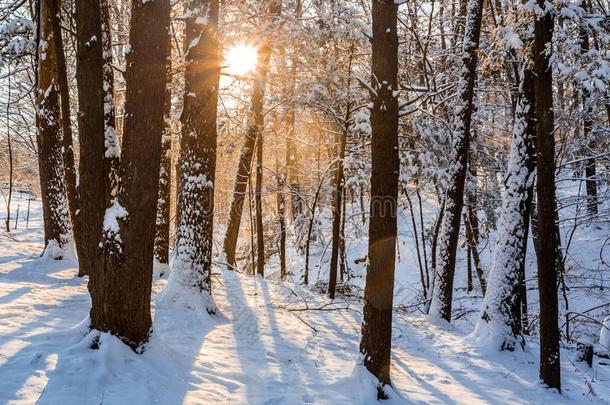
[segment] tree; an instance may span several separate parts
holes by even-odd
[[[57,65],[58,84],[60,96],[61,118],[61,122],[63,146],[64,173],[68,205],[72,226],[73,237],[77,255],[80,258],[83,254],[84,245],[82,239],[79,212],[79,201],[73,142],[69,88],[66,62],[61,25],[61,5],[60,0],[53,0],[49,2],[50,11],[52,16],[52,27],[55,46]],[[79,276],[85,276],[84,272],[85,268],[79,266]]]
[[[591,156],[585,161],[586,193],[587,191],[587,211],[593,217],[597,216],[598,210],[596,160],[591,154],[595,151],[595,143],[593,139],[592,129],[593,125],[592,119],[593,111],[590,92],[585,85],[582,87],[582,94],[584,115],[583,120],[583,135],[586,145],[586,153]],[[590,50],[589,32],[586,26],[581,26],[580,31],[581,53],[585,58]]]
[[[154,257],[156,262],[162,264],[169,264],[170,214],[171,175],[171,149],[172,151],[171,127],[169,122],[169,117],[165,114],[166,120],[162,140],[160,168],[158,197],[156,215],[155,241],[154,244]],[[171,97],[171,90],[167,89],[164,109],[166,113],[169,112]]]
[[[89,285],[93,295],[102,294],[103,300],[92,302],[91,316],[92,328],[114,334],[136,351],[147,340],[151,331],[151,317],[150,308],[154,236],[163,126],[163,108],[166,83],[167,44],[170,6],[169,1],[158,0],[151,2],[133,2],[131,11],[130,52],[127,57],[125,118],[120,170],[120,187],[111,207],[105,211],[104,231],[109,242],[105,244],[103,269],[96,269],[96,273],[103,273],[102,277],[92,277]]]
[[[105,300],[105,285],[106,279],[103,258],[103,226],[107,192],[106,187],[108,174],[105,165],[105,129],[104,112],[105,102],[102,42],[96,39],[101,37],[102,29],[100,2],[93,0],[78,0],[76,4],[77,56],[76,61],[76,75],[79,100],[79,109],[78,114],[80,153],[79,172],[79,206],[78,221],[81,231],[83,248],[79,255],[79,273],[89,275],[88,289],[91,295],[92,305],[90,315],[92,328],[103,329],[106,305]]]
[[[354,54],[354,46],[352,45],[349,52],[348,73],[346,88],[347,86],[347,98],[344,125],[337,135],[337,139],[335,172],[333,198],[332,241],[329,282],[328,293],[330,298],[334,299],[336,291],[337,275],[337,270],[339,258],[340,248],[342,244],[343,235],[341,231],[341,225],[344,214],[343,209],[343,199],[345,186],[344,163],[346,152],[347,138],[348,134],[347,128],[348,122],[353,112],[352,103],[349,92],[351,86],[352,74],[352,66]]]
[[[397,4],[391,0],[372,0],[372,69],[373,105],[371,113],[372,139],[372,161],[371,194],[368,253],[369,260],[366,277],[363,314],[362,337],[360,348],[366,368],[377,377],[382,385],[390,385],[390,362],[392,323],[395,255],[397,232],[397,211],[399,161],[398,148],[398,102],[396,94],[398,87],[397,77],[398,65]],[[378,395],[383,396],[383,392],[380,387]]]
[[[536,102],[535,116],[536,121],[537,183],[538,233],[544,236],[539,238],[540,248],[537,256],[538,272],[538,283],[540,302],[545,304],[540,306],[540,376],[543,382],[552,388],[561,389],[560,372],[560,358],[558,316],[557,285],[558,276],[557,267],[558,239],[556,223],[555,170],[555,135],[553,103],[553,80],[550,62],[551,54],[547,49],[552,42],[554,23],[553,9],[547,10],[548,1],[536,0],[540,11],[535,14],[534,31],[534,87]]]
[[[498,229],[498,241],[495,252],[495,256],[488,279],[488,284],[475,334],[495,348],[502,350],[513,350],[519,346],[523,347],[525,343],[522,333],[520,299],[521,273],[525,263],[536,164],[535,145],[536,137],[534,115],[535,108],[532,63],[529,57],[524,59],[514,120],[511,148],[505,183],[506,187]]]
[[[175,260],[170,282],[177,282],[186,287],[194,287],[202,291],[211,292],[211,275],[214,202],[217,128],[216,123],[219,79],[220,75],[220,48],[218,35],[219,5],[218,0],[192,0],[188,6],[188,18],[186,22],[185,50],[186,62],[184,107],[181,118],[182,125],[181,144],[178,174],[178,223]]]
[[[59,87],[58,83],[56,42],[53,33],[53,21],[52,6],[49,0],[41,0],[39,6],[38,29],[39,34],[38,39],[37,104],[37,139],[39,158],[39,169],[44,219],[45,243],[45,254],[56,259],[64,256],[72,240],[65,184],[62,137],[60,122],[61,118]]]
[[[453,140],[451,163],[448,176],[450,183],[446,191],[444,200],[444,214],[440,234],[433,292],[429,312],[430,316],[442,318],[447,321],[451,321],[452,298],[456,256],[464,194],[464,188],[468,164],[468,153],[470,145],[470,133],[471,119],[474,108],[474,86],[476,79],[477,57],[477,51],[479,44],[483,7],[483,0],[469,0],[468,5],[463,50],[461,75],[459,80],[458,99],[452,124]]]
[[[157,264],[169,265],[170,223],[171,177],[172,173],[171,169],[172,135],[171,104],[172,104],[172,61],[171,63],[172,39],[170,34],[166,39],[166,43],[168,55],[168,61],[166,64],[166,87],[165,91],[163,112],[164,116],[164,132],[162,136],[161,154],[156,219],[154,250],[154,259]]]
[[[223,245],[223,249],[226,256],[227,263],[234,267],[236,263],[235,257],[240,225],[244,202],[245,193],[250,173],[255,146],[264,129],[264,118],[263,109],[266,83],[271,53],[270,43],[272,30],[270,26],[281,13],[281,1],[275,0],[269,0],[266,16],[263,21],[265,29],[263,34],[265,37],[258,49],[258,60],[252,92],[252,103],[251,108],[252,120],[247,132],[245,141],[241,150],[229,214],[229,221]],[[256,213],[263,215],[259,208]],[[265,250],[262,245],[259,250]],[[260,272],[260,263],[258,263]]]

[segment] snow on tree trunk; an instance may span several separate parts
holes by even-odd
[[[528,66],[529,62],[526,58],[521,75],[517,105],[515,111],[512,140],[505,184],[505,190],[497,235],[498,240],[492,265],[488,278],[487,292],[484,298],[480,316],[474,334],[482,346],[487,345],[496,350],[512,350],[525,344],[521,328],[520,294],[521,270],[524,265],[526,255],[527,239],[535,173],[535,123],[533,119],[534,110],[533,73]]]
[[[119,141],[116,132],[114,95],[114,73],[112,63],[112,51],[109,2],[106,0],[102,0],[100,6],[102,25],[101,35],[102,41],[103,73],[104,109],[104,139],[105,153],[104,157],[105,169],[105,198],[107,207],[111,205],[116,197],[118,192],[119,175],[120,153]]]
[[[186,61],[184,107],[181,118],[182,125],[181,144],[178,173],[178,212],[176,250],[168,287],[168,294],[174,294],[172,289],[180,287],[193,287],[202,292],[211,292],[211,274],[215,169],[216,165],[217,113],[218,89],[220,73],[220,48],[218,36],[219,4],[217,0],[190,1],[186,26]]]
[[[164,265],[169,265],[170,211],[171,175],[171,129],[166,119],[164,134],[162,140],[162,147],[160,167],[158,199],[157,203],[154,254],[155,261],[159,264]]]
[[[57,70],[56,44],[53,32],[52,6],[48,0],[40,1],[39,20],[37,98],[37,140],[39,159],[39,169],[44,220],[45,246],[44,256],[59,259],[71,254],[71,230],[65,180],[62,137],[60,125],[60,99]]]
[[[447,321],[451,321],[452,298],[456,256],[464,194],[464,188],[467,168],[470,137],[471,118],[474,108],[473,101],[477,62],[477,52],[479,45],[483,7],[483,0],[469,0],[468,4],[463,51],[461,74],[459,82],[458,97],[452,125],[453,141],[451,163],[447,177],[450,182],[446,191],[444,202],[445,210],[438,243],[438,254],[435,272],[435,278],[429,315],[434,318],[442,318]]]
[[[70,117],[70,100],[66,61],[61,26],[60,0],[53,0],[49,2],[50,12],[52,16],[52,26],[55,45],[57,64],[57,74],[61,105],[61,119],[63,150],[64,175],[68,205],[72,227],[73,238],[77,257],[80,257],[85,247],[82,241],[78,212],[79,212],[79,198],[78,194],[75,162],[73,144],[72,127]],[[85,275],[79,266],[79,276]]]
[[[371,194],[368,255],[369,259],[365,285],[362,331],[360,350],[365,367],[384,385],[390,385],[390,369],[393,299],[397,227],[398,177],[399,173],[397,76],[398,64],[397,3],[387,0],[374,0],[372,4],[372,86],[375,92],[371,114],[372,138],[371,150],[372,154]],[[383,397],[383,391],[378,387],[379,396]]]
[[[171,111],[172,89],[171,39],[171,35],[168,35],[166,42],[170,59],[167,64],[166,69],[167,84],[165,92],[164,103],[164,131],[162,139],[158,197],[156,215],[155,240],[154,245],[154,257],[156,264],[160,265],[160,277],[163,273],[168,270],[169,260],[170,218],[171,174],[172,130]]]

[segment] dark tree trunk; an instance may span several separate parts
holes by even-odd
[[[592,138],[591,130],[593,125],[592,118],[593,114],[589,89],[583,86],[583,111],[584,115],[583,120],[583,136],[586,146],[584,151],[587,156],[592,156],[585,161],[586,193],[587,191],[587,212],[593,217],[597,216],[598,210],[596,163],[596,159],[593,157],[595,148],[595,143]],[[581,55],[586,55],[590,49],[589,35],[586,27],[582,26],[580,30],[581,50]]]
[[[477,243],[476,234],[472,225],[471,221],[471,217],[466,211],[463,216],[464,223],[465,227],[466,239],[468,247],[472,260],[474,267],[483,295],[485,295],[486,291],[486,282],[485,277],[483,271],[481,267],[480,258],[478,250]],[[467,208],[470,210],[470,207]]]
[[[540,377],[545,384],[552,388],[561,389],[560,370],[559,330],[558,325],[557,274],[557,229],[555,219],[556,206],[555,189],[555,154],[552,73],[549,60],[551,56],[547,52],[547,45],[552,43],[554,24],[554,18],[550,11],[541,16],[535,16],[534,33],[534,68],[535,72],[534,85],[536,101],[537,169],[538,232],[545,237],[540,237],[540,251],[537,258],[538,268],[538,283],[540,302],[545,303],[540,308]],[[538,6],[545,10],[545,0],[537,0]]]
[[[463,51],[460,87],[458,91],[458,99],[453,124],[453,153],[448,177],[451,181],[445,194],[445,213],[440,233],[439,252],[437,260],[436,277],[429,315],[451,321],[453,286],[455,271],[455,264],[463,203],[465,181],[468,164],[468,153],[470,145],[470,135],[471,117],[474,110],[474,87],[476,79],[477,55],[480,35],[483,6],[483,0],[469,0],[467,10],[467,18]]]
[[[220,75],[220,48],[217,30],[219,18],[219,0],[192,0],[188,6],[190,17],[186,20],[185,57],[186,62],[184,107],[181,118],[182,126],[178,188],[178,222],[175,263],[170,282],[176,281],[187,287],[195,287],[203,291],[211,292],[211,278],[213,223],[216,159],[218,86]],[[202,17],[208,20],[203,26],[199,21]]]
[[[150,309],[155,221],[163,127],[163,109],[166,81],[167,46],[166,39],[168,35],[170,5],[168,0],[143,3],[133,2],[131,11],[130,52],[127,57],[125,118],[120,171],[121,183],[116,200],[106,213],[106,233],[120,249],[112,249],[107,246],[105,250],[104,283],[101,287],[104,295],[104,307],[92,307],[92,327],[114,334],[135,350],[148,340],[151,329],[151,316]]]
[[[61,27],[61,4],[59,0],[51,0],[49,6],[51,11],[57,63],[58,84],[59,88],[61,104],[61,118],[63,141],[63,154],[66,190],[68,204],[72,225],[73,236],[77,257],[81,257],[85,248],[81,237],[79,221],[79,201],[73,143],[69,89],[66,62]],[[79,276],[85,276],[83,272],[84,268],[79,267]]]
[[[344,187],[343,189],[342,204],[343,202],[341,219],[340,240],[339,250],[340,260],[340,279],[342,283],[345,276],[347,279],[349,269],[347,265],[346,243],[345,236],[346,207],[346,188]]]
[[[432,237],[431,246],[431,267],[433,270],[435,272],[436,266],[436,257],[438,242],[438,237],[440,232],[440,228],[443,220],[445,209],[445,205],[444,200],[440,206],[438,215],[435,222],[434,229]],[[435,273],[433,273],[433,280],[435,276]]]
[[[229,221],[226,232],[223,247],[227,262],[230,266],[235,267],[236,263],[235,258],[245,194],[246,189],[257,139],[262,133],[264,126],[264,119],[263,108],[267,75],[271,53],[270,38],[267,38],[260,47],[258,53],[258,65],[256,71],[253,87],[251,112],[253,117],[252,124],[248,130],[244,144],[241,150],[229,214]],[[274,0],[270,3],[268,16],[270,20],[274,20],[281,12],[281,1]],[[268,33],[268,37],[272,36]]]
[[[280,172],[279,162],[276,161],[276,177],[278,190],[277,193],[277,205],[279,229],[279,250],[280,272],[280,279],[285,281],[286,273],[286,205],[285,190],[286,176]]]
[[[264,135],[262,130],[258,133],[256,145],[256,175],[255,198],[255,214],[256,228],[257,250],[257,254],[256,273],[263,277],[264,277],[265,256],[264,235],[263,215],[262,210],[262,203],[263,163],[263,149]]]
[[[9,62],[7,65],[7,88],[8,86],[5,114],[6,112],[6,128],[7,146],[9,161],[9,174],[8,191],[5,202],[6,202],[6,212],[5,229],[7,233],[10,233],[11,206],[13,187],[14,168],[13,153],[12,140],[10,124],[10,117],[11,113],[10,109],[11,103],[11,67]],[[29,205],[28,207],[28,214],[29,212]]]
[[[79,111],[78,115],[80,152],[79,175],[79,226],[81,227],[82,243],[84,247],[79,259],[80,273],[89,275],[88,288],[92,299],[91,318],[91,327],[100,329],[104,326],[103,322],[105,309],[105,275],[102,251],[100,247],[103,238],[103,223],[106,206],[106,179],[108,175],[105,166],[105,158],[104,89],[103,54],[101,41],[92,41],[91,38],[101,38],[101,7],[99,1],[89,0],[80,0],[76,2],[77,35],[78,55],[76,59],[77,67],[76,75],[79,99]]]
[[[38,21],[39,39],[37,85],[37,139],[39,159],[39,169],[44,220],[45,246],[45,253],[56,259],[62,258],[71,241],[71,232],[66,192],[63,153],[62,135],[60,125],[61,116],[56,43],[53,31],[53,8],[52,1],[41,0]]]
[[[473,287],[472,268],[472,254],[470,246],[467,246],[467,260],[466,258],[467,264],[467,292],[469,292],[473,291]]]
[[[331,299],[334,299],[336,291],[337,275],[338,264],[340,257],[340,250],[342,234],[341,229],[344,189],[345,185],[344,164],[347,140],[347,126],[352,113],[352,104],[349,93],[351,85],[352,75],[352,65],[354,53],[353,45],[350,49],[348,68],[348,76],[346,86],[348,90],[345,116],[344,121],[344,126],[338,135],[337,150],[337,160],[335,168],[335,189],[333,195],[332,245],[331,254],[328,294]]]
[[[398,148],[398,101],[393,92],[397,89],[398,49],[397,20],[398,5],[393,0],[372,0],[372,82],[376,92],[371,113],[372,139],[371,149],[372,153],[371,197],[369,227],[368,265],[364,295],[362,334],[360,349],[365,367],[379,380],[382,385],[391,384],[390,369],[394,275],[397,233],[397,211],[399,161]],[[379,386],[379,397],[385,397]]]

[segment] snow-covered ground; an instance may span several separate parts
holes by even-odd
[[[363,404],[375,402],[369,376],[357,366],[361,313],[360,301],[341,299],[333,302],[307,288],[291,283],[281,284],[216,268],[213,289],[218,312],[211,316],[196,308],[164,301],[154,304],[154,335],[144,354],[135,354],[111,336],[101,335],[98,339],[87,331],[87,317],[90,304],[85,279],[78,279],[74,262],[41,259],[42,238],[40,203],[35,201],[28,230],[21,226],[9,236],[0,235],[0,403],[47,404],[201,404],[221,401],[225,403],[280,404],[316,403],[327,404]],[[544,389],[538,382],[538,351],[535,338],[530,340],[527,352],[491,353],[479,350],[469,338],[471,321],[458,322],[456,326],[430,323],[421,315],[396,312],[394,319],[392,378],[397,392],[391,403],[560,403],[610,403],[610,360],[595,358],[593,368],[574,361],[574,353],[569,347],[562,351],[563,394]],[[418,277],[409,249],[410,239],[406,237],[398,272],[397,301],[404,303],[416,296]],[[573,247],[576,257],[607,229],[577,235]],[[165,281],[155,282],[154,293],[161,291]],[[361,254],[357,247],[350,246],[356,257]],[[15,202],[23,207],[24,200],[17,198]],[[583,301],[575,301],[574,306],[584,306]],[[455,282],[460,288],[463,277]],[[459,293],[458,306],[464,294]]]

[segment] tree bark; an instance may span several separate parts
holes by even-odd
[[[285,280],[287,271],[286,266],[286,204],[285,191],[286,175],[280,171],[279,163],[276,155],[276,178],[278,190],[277,191],[277,206],[279,230],[279,245],[280,277],[281,281]]]
[[[168,0],[157,0],[153,2],[133,2],[131,11],[130,52],[127,57],[125,118],[120,170],[121,185],[113,205],[106,211],[104,231],[118,248],[105,248],[104,283],[101,287],[104,295],[104,306],[92,308],[92,327],[116,335],[136,351],[147,341],[151,330],[151,316],[150,309],[155,222],[160,165],[161,145],[163,129],[163,108],[166,85],[166,74],[167,52],[166,39],[168,35],[170,4]]]
[[[372,139],[372,165],[368,255],[369,259],[364,296],[362,335],[360,349],[365,367],[379,380],[378,397],[385,398],[381,386],[390,384],[390,370],[393,294],[397,231],[397,210],[399,161],[398,148],[398,101],[394,92],[398,89],[397,76],[398,65],[397,4],[391,0],[372,0],[372,85],[376,92],[371,113]]]
[[[88,288],[93,302],[90,314],[91,326],[98,329],[102,328],[105,303],[105,276],[103,258],[103,250],[99,248],[103,241],[103,221],[107,203],[105,156],[104,87],[103,56],[101,37],[101,6],[99,1],[91,0],[77,0],[76,4],[77,42],[76,75],[79,99],[79,110],[78,114],[80,151],[79,174],[79,225],[81,229],[83,249],[79,259],[79,272],[89,275]]]
[[[445,194],[445,212],[441,229],[440,235],[435,284],[429,314],[433,317],[438,317],[450,322],[452,305],[453,285],[455,270],[455,263],[463,203],[465,181],[468,164],[468,153],[470,145],[470,133],[471,119],[474,108],[474,87],[476,79],[477,55],[480,35],[483,6],[483,0],[469,0],[467,10],[467,17],[463,50],[461,75],[458,93],[458,99],[453,124],[453,144],[451,162],[448,177],[451,181]]]
[[[71,232],[66,191],[63,155],[63,143],[60,125],[61,115],[58,76],[58,66],[55,36],[53,32],[53,6],[49,0],[41,0],[38,21],[39,39],[38,48],[37,96],[37,139],[39,159],[39,169],[44,220],[45,246],[45,253],[56,259],[62,258],[67,253],[63,250],[68,248],[71,241]]]
[[[464,212],[463,219],[465,228],[466,240],[468,247],[474,266],[482,293],[485,295],[486,291],[486,285],[487,285],[483,271],[481,267],[480,258],[478,250],[477,243],[476,234],[472,225],[471,220],[472,216],[471,216],[466,212]],[[468,207],[468,211],[471,209]]]
[[[169,265],[170,221],[171,185],[171,168],[172,136],[171,104],[172,102],[172,65],[171,60],[172,40],[171,35],[167,35],[166,42],[168,57],[168,61],[166,64],[166,85],[163,110],[164,118],[164,131],[162,137],[161,154],[156,218],[154,250],[154,259],[157,264]]]
[[[553,84],[552,71],[550,65],[550,55],[546,47],[553,42],[554,17],[552,11],[545,11],[543,16],[535,16],[534,31],[534,68],[535,72],[534,85],[536,101],[536,127],[537,171],[538,232],[545,237],[540,237],[540,253],[537,258],[538,268],[538,283],[540,302],[544,303],[540,308],[540,377],[545,384],[552,388],[561,389],[560,372],[560,360],[557,289],[557,229],[555,219],[556,206],[555,189],[555,143],[554,139]],[[538,6],[546,10],[545,0],[537,0]]]
[[[70,97],[66,63],[61,26],[61,4],[60,0],[51,0],[49,4],[52,17],[52,26],[55,45],[57,64],[58,83],[60,96],[62,136],[63,136],[63,150],[64,172],[68,205],[72,226],[73,238],[76,252],[79,259],[82,255],[85,248],[81,235],[80,219],[79,215],[79,201],[74,153],[71,119]],[[78,275],[81,277],[87,274],[82,271],[86,269],[79,266],[79,271]]]

